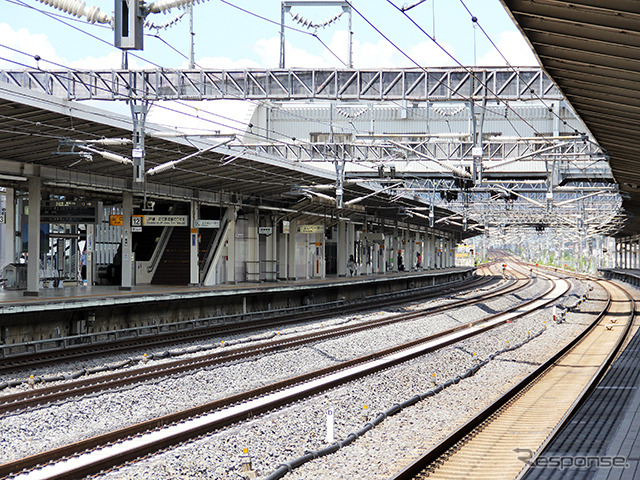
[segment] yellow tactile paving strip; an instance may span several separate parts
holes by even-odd
[[[630,304],[621,289],[607,282],[605,286],[613,298],[611,310],[589,334],[534,385],[479,431],[444,463],[427,477],[431,479],[487,479],[496,480],[516,478],[525,465],[522,459],[527,456],[526,450],[534,452],[539,448],[589,382],[615,345],[623,331],[630,312]],[[611,323],[612,315],[616,315],[616,324]]]

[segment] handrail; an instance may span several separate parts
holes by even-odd
[[[159,262],[163,255],[170,238],[173,232],[174,227],[165,227],[160,237],[160,239],[154,251],[151,259],[147,268],[148,272],[153,274],[155,271]]]
[[[204,278],[210,268],[216,253],[220,247],[220,242],[228,227],[229,223],[229,219],[227,215],[225,215],[222,221],[219,229],[215,236],[211,239],[207,248],[207,256],[203,266],[200,271],[200,278]]]

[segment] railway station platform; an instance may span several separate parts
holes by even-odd
[[[522,479],[527,480],[623,480],[640,478],[640,384],[640,330],[636,319],[635,333],[591,394],[578,409],[558,435],[549,444],[541,456],[534,461],[534,465]],[[608,271],[609,275],[615,273],[615,279],[623,275],[627,278],[640,278],[640,270],[616,272]]]
[[[633,269],[611,268],[607,268],[605,269],[601,269],[599,270],[603,275],[606,279],[614,279],[622,281],[633,285],[637,287],[640,286],[640,269]]]
[[[210,317],[216,317],[317,306],[329,303],[366,301],[367,297],[429,287],[463,280],[472,276],[475,269],[471,267],[453,267],[444,269],[403,272],[389,272],[385,274],[349,277],[330,276],[322,279],[217,285],[213,287],[189,286],[139,285],[130,290],[122,290],[117,286],[99,285],[41,289],[37,297],[24,296],[22,291],[0,291],[0,344],[6,345],[123,329],[151,326]]]

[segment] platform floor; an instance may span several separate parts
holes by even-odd
[[[106,285],[84,286],[66,286],[62,288],[41,288],[36,296],[25,296],[24,290],[0,290],[0,314],[91,306],[140,302],[156,300],[160,298],[165,300],[219,296],[246,294],[269,291],[277,292],[329,287],[346,283],[366,283],[385,282],[395,278],[428,277],[435,277],[472,270],[472,267],[454,267],[445,269],[401,272],[390,272],[382,274],[348,277],[328,276],[323,279],[313,279],[291,280],[272,282],[225,284],[208,287],[198,286],[142,285],[133,286],[130,290],[121,290],[119,286]]]
[[[523,478],[527,480],[630,480],[640,478],[640,330],[636,319],[635,324],[636,332],[594,391],[578,410],[568,424],[549,445],[534,467]]]

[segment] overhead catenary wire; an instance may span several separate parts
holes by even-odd
[[[529,122],[523,117],[512,107],[497,94],[491,90],[491,88],[479,79],[473,71],[466,67],[434,38],[430,35],[405,11],[390,0],[386,1],[404,15],[408,19],[428,38],[433,42],[448,56],[457,64],[482,85],[487,91],[493,95],[500,101],[504,103],[507,109],[513,112],[520,120],[531,128],[541,138],[546,142],[552,145],[553,143],[546,135],[540,132]],[[426,72],[426,69],[417,62],[409,55],[397,45],[356,8],[348,0],[347,2],[360,17],[371,27],[388,42],[410,61],[419,68]],[[477,19],[472,14],[472,20]],[[469,102],[474,100],[470,97]]]
[[[301,32],[304,33],[308,33],[306,32]],[[229,2],[225,2],[223,3],[227,3]],[[217,114],[212,114],[215,115]],[[276,131],[276,133],[277,133],[277,132]]]
[[[27,4],[21,0],[6,0],[12,3],[38,12],[48,17],[56,20],[113,48],[111,43],[84,30],[70,25],[56,14],[50,13]],[[292,27],[287,26],[286,28],[317,38],[324,47],[335,57],[340,60],[338,56],[316,35],[309,32]],[[188,56],[181,52],[157,34],[144,34],[161,41],[170,48],[184,58],[188,60]],[[277,23],[277,22],[244,9],[224,0],[220,0],[224,3],[270,23]],[[291,113],[284,109],[277,107],[275,108],[291,116],[305,120],[321,124],[326,123],[313,118]],[[272,130],[257,126],[256,128],[278,135],[284,138],[294,139],[293,137],[285,133]],[[130,53],[131,56],[156,67],[162,69],[162,66],[148,59],[143,58],[142,56]],[[200,108],[200,111],[209,115],[222,117],[220,114]],[[40,60],[63,68],[69,68],[66,66],[40,58]],[[36,56],[28,54],[4,45],[5,48],[24,54],[32,58]],[[255,136],[260,136],[269,140],[268,136],[259,135],[255,132],[251,132]],[[250,103],[261,104],[262,102],[252,100],[248,100]],[[27,68],[31,68],[31,65],[19,64]],[[246,100],[242,98],[238,96],[238,100]],[[219,126],[226,126],[220,122]],[[229,120],[228,116],[223,119]],[[202,67],[195,63],[200,69]],[[76,20],[72,18],[69,20]]]
[[[478,27],[493,47],[502,58],[507,66],[515,73],[518,74],[517,70],[508,60],[501,50],[481,24],[478,19],[471,11],[466,4],[464,0],[460,0],[461,4],[470,16],[474,24],[474,28]],[[567,121],[563,119],[559,114],[555,112],[553,108],[551,107],[533,90],[531,93],[535,97],[541,102],[552,116],[556,118],[566,126],[568,125]],[[575,129],[574,130],[575,135],[583,135],[582,133]],[[580,168],[581,167],[573,162],[575,166],[586,173],[586,170]]]

